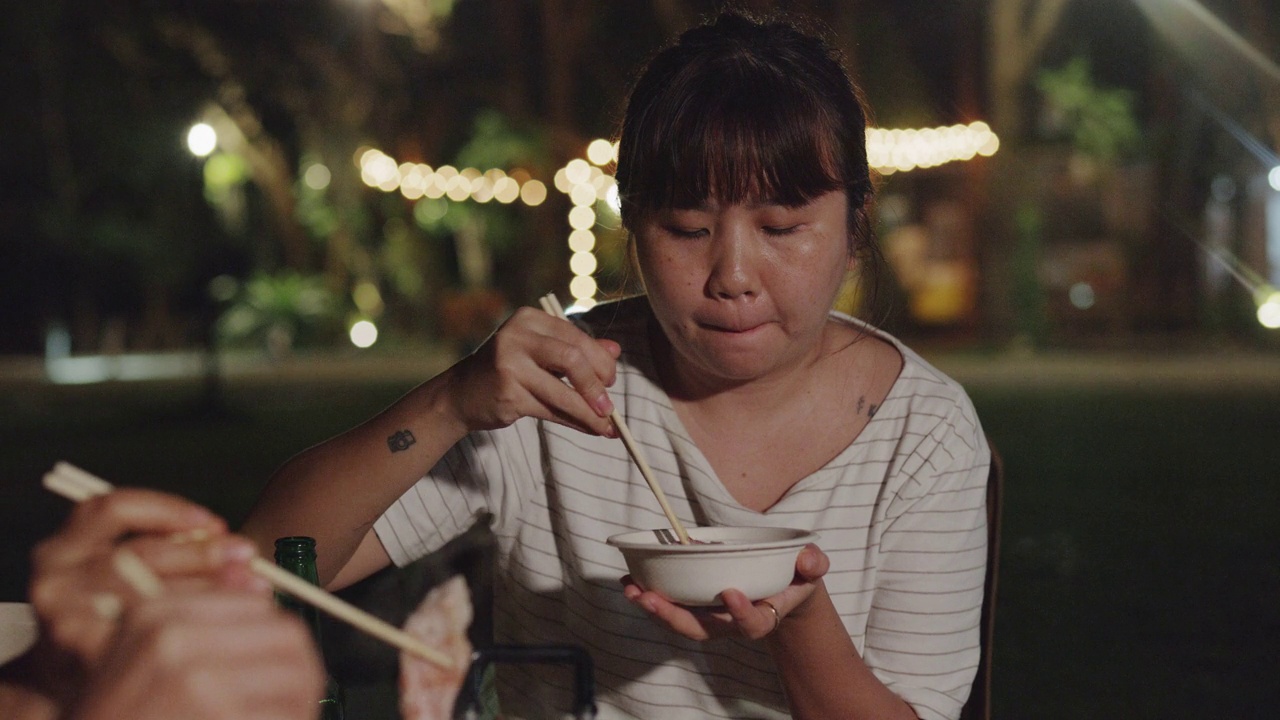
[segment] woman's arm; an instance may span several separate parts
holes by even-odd
[[[527,415],[550,420],[593,434],[610,435],[613,431],[608,416],[611,406],[604,388],[613,382],[618,346],[610,341],[596,341],[569,322],[530,308],[521,308],[475,352],[440,375],[420,385],[372,420],[293,457],[272,477],[241,530],[269,554],[276,537],[303,534],[317,539],[317,564],[321,584],[332,585],[359,549],[358,567],[342,574],[342,584],[353,582],[378,567],[386,552],[370,536],[372,525],[383,512],[427,472],[468,432],[504,427]]]
[[[328,586],[366,540],[377,517],[424,475],[467,430],[449,408],[446,393],[451,370],[410,391],[385,411],[365,423],[291,458],[272,476],[240,531],[255,541],[264,555],[272,555],[275,538],[293,535],[311,536],[317,540],[317,567],[321,584]],[[365,575],[381,567],[375,563],[360,563]],[[349,572],[343,577],[346,584],[360,580]]]
[[[812,718],[885,719],[916,720],[916,715],[905,701],[883,684],[872,672],[857,651],[821,581],[806,601],[786,615],[767,639],[794,718],[798,720]]]

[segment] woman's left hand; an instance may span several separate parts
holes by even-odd
[[[744,636],[751,639],[759,639],[771,634],[780,628],[785,617],[805,612],[805,605],[830,567],[829,558],[815,545],[809,544],[797,556],[795,576],[790,586],[778,594],[752,603],[742,592],[729,588],[720,594],[724,608],[693,608],[674,603],[655,592],[643,590],[629,574],[622,578],[625,597],[677,633],[694,640],[704,640],[728,636]]]

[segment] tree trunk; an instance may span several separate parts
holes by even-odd
[[[1044,47],[1056,28],[1068,0],[992,0],[989,6],[988,33],[989,82],[991,101],[991,125],[998,135],[1009,140],[1021,137],[1023,130],[1022,94],[1027,86]]]

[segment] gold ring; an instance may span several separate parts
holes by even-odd
[[[774,619],[774,623],[770,633],[776,632],[780,625],[781,617],[777,608],[770,602],[766,600],[761,600],[760,603],[768,608],[772,612]]]

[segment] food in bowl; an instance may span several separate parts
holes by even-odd
[[[805,545],[816,541],[819,536],[808,530],[773,527],[695,527],[687,529],[693,544],[685,545],[674,542],[669,529],[634,531],[610,536],[607,542],[621,550],[630,573],[638,585],[647,590],[655,591],[674,602],[690,606],[714,606],[722,604],[719,596],[722,591],[732,588],[742,591],[752,602],[769,597],[785,589],[794,578],[796,557]]]

